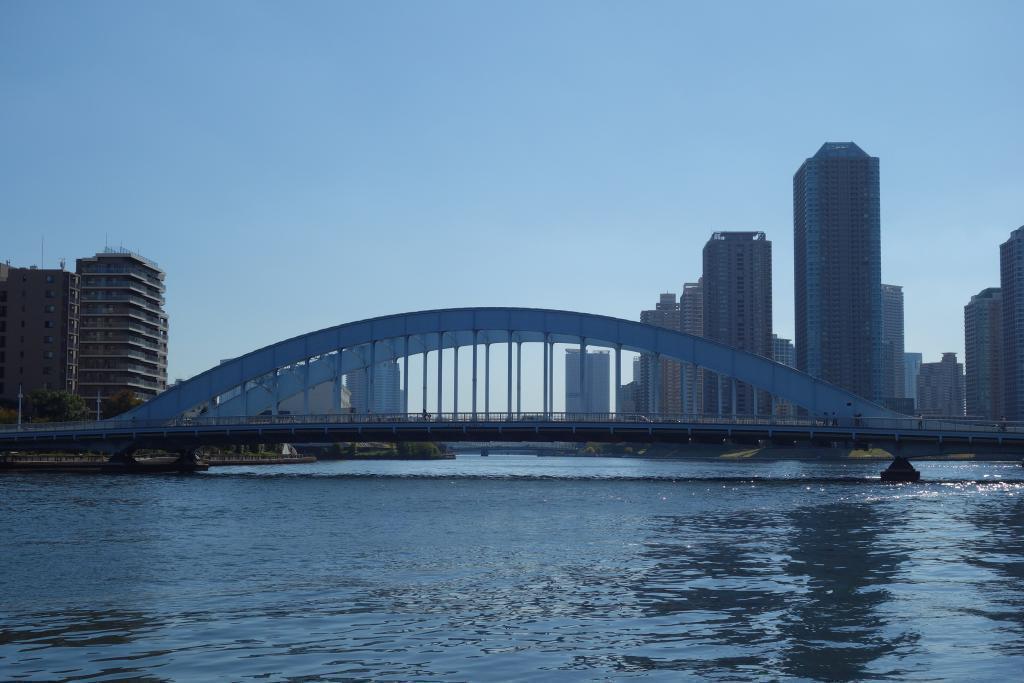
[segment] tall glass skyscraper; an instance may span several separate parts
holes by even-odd
[[[883,385],[879,159],[868,155],[853,142],[826,142],[814,156],[804,162],[794,176],[794,243],[796,335],[797,368],[869,399],[881,400]]]
[[[1003,378],[1003,408],[1006,418],[1015,421],[1024,420],[1024,225],[1012,232],[1008,240],[1000,245],[1001,291],[1002,296]]]

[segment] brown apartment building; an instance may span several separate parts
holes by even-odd
[[[77,274],[60,269],[17,268],[0,263],[0,401],[10,405],[16,403],[19,389],[26,395],[37,389],[61,389],[73,392],[78,389],[79,281]]]

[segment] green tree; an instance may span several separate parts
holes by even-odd
[[[15,424],[17,421],[17,410],[6,408],[0,408],[0,424]]]
[[[28,397],[33,420],[39,422],[65,422],[86,420],[93,416],[90,412],[83,398],[79,396],[63,390],[53,390],[39,389],[30,393]]]
[[[144,402],[140,399],[130,389],[123,389],[102,401],[102,417],[108,419],[118,416],[134,408]]]

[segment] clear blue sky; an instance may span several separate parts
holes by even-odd
[[[1024,55],[1021,50],[1022,2],[185,2],[64,2],[0,0],[0,257],[20,266],[38,263],[44,235],[47,265],[93,253],[108,241],[151,256],[167,270],[171,378],[190,376],[223,359],[300,332],[380,314],[459,305],[513,305],[565,308],[632,318],[701,273],[701,247],[714,229],[762,229],[774,243],[775,331],[793,335],[791,174],[826,140],[852,140],[881,160],[883,280],[906,288],[907,350],[923,351],[927,361],[963,346],[962,307],[975,292],[999,284],[998,244],[1024,220]]]

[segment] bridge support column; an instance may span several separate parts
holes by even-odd
[[[522,394],[521,390],[522,388],[522,341],[516,341],[516,353],[517,357],[516,362],[516,413],[518,417],[522,412],[522,406],[521,402]]]
[[[309,378],[309,367],[310,359],[306,357],[303,367],[303,415],[310,415],[310,404],[309,397],[310,399]]]
[[[544,417],[546,418],[549,412],[548,399],[548,347],[547,336],[545,333],[543,345],[543,403],[542,408]]]
[[[737,390],[738,386],[735,377],[731,378],[730,388],[731,410],[731,417],[734,421],[737,416]]]
[[[581,412],[589,412],[589,407],[587,404],[586,379],[586,371],[587,349],[586,338],[581,337],[579,347],[580,360],[579,371],[579,391],[580,401],[579,408]]]
[[[370,341],[370,359],[367,371],[367,405],[366,412],[370,414],[374,413],[375,384],[376,348],[376,341]]]
[[[453,413],[457,414],[459,410],[458,405],[459,379],[459,347],[456,339],[453,348],[454,353],[453,364],[454,379],[453,386]]]
[[[427,367],[428,353],[425,342],[421,336],[420,338],[420,342],[423,347],[422,360],[422,384],[421,388],[422,396],[422,401],[421,412],[424,414],[428,412],[427,401]]]
[[[485,394],[484,399],[484,409],[485,415],[489,420],[490,406],[489,408],[490,396],[490,372],[489,368],[490,350],[490,341],[484,343],[484,370],[485,374],[484,387]]]
[[[443,411],[443,349],[443,333],[439,332],[437,335],[438,339],[437,360],[437,407],[436,412],[439,419]]]
[[[615,385],[614,389],[615,405],[615,412],[617,416],[621,411],[621,407],[619,404],[619,396],[622,382],[621,371],[621,362],[622,344],[616,344],[615,367]]]
[[[476,420],[477,415],[478,395],[478,333],[475,329],[473,333],[472,358],[472,382],[471,380],[472,396],[471,407],[473,420]]]
[[[511,420],[513,411],[512,398],[512,352],[513,348],[512,341],[512,331],[509,329],[507,336],[507,371],[506,400],[507,419]]]
[[[409,335],[404,336],[403,353],[403,376],[402,380],[404,389],[403,394],[403,411],[407,416],[409,413],[409,392],[410,388],[408,363],[409,359]]]

